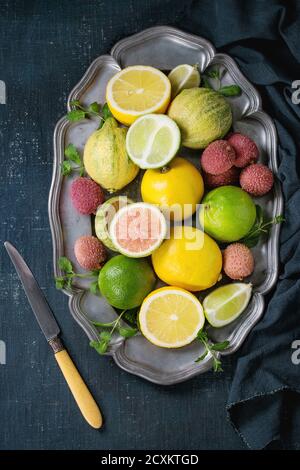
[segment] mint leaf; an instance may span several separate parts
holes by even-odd
[[[138,331],[136,328],[132,328],[118,327],[118,331],[121,336],[127,338],[129,338],[135,336]]]
[[[89,112],[99,114],[101,109],[100,104],[96,102],[94,102],[90,104],[87,110]]]
[[[98,280],[91,282],[89,286],[89,289],[92,294],[96,295],[98,293],[99,289],[98,284]]]
[[[196,364],[198,362],[202,362],[200,361],[204,360],[208,353],[207,349],[202,355],[195,360]]]
[[[227,341],[216,343],[215,343],[211,346],[211,350],[217,351],[221,351],[226,349],[230,343],[230,342],[226,340]]]
[[[65,279],[62,277],[56,277],[55,280],[55,285],[57,289],[63,289],[65,285]]]
[[[66,148],[64,152],[64,153],[68,160],[70,160],[74,162],[79,165],[81,165],[81,159],[80,155],[78,151],[74,145],[70,143]]]
[[[103,341],[92,341],[90,342],[90,346],[94,348],[100,355],[104,354],[107,350],[108,348],[108,344],[106,341],[102,340]]]
[[[108,342],[111,340],[111,333],[107,331],[102,331],[99,336],[101,340],[104,340]]]
[[[86,112],[82,110],[73,110],[69,112],[68,111],[67,118],[70,122],[76,122],[81,120],[85,118],[86,116]]]
[[[61,270],[66,272],[67,273],[73,273],[73,269],[71,261],[66,257],[60,257],[58,261],[58,264]]]
[[[228,86],[223,86],[218,89],[218,92],[227,97],[239,96],[241,93],[241,88],[237,85],[226,85]]]
[[[203,87],[206,88],[212,89],[212,87],[208,79],[204,76],[202,79],[203,83]]]
[[[104,119],[105,120],[110,117],[114,117],[113,116],[109,108],[107,103],[106,102],[103,106],[102,111],[102,115]]]
[[[71,107],[72,106],[77,106],[75,107],[80,106],[81,106],[81,104],[79,100],[74,100],[70,102]]]
[[[214,69],[210,70],[204,73],[210,78],[215,79],[219,79],[219,69]]]
[[[61,172],[63,176],[69,176],[72,171],[72,167],[70,162],[69,161],[65,161],[63,162],[62,162],[60,166],[61,166]]]

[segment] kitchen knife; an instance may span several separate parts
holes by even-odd
[[[87,422],[94,428],[100,428],[102,425],[102,418],[101,413],[95,401],[75,366],[67,351],[58,336],[60,332],[59,327],[51,310],[45,298],[32,273],[22,257],[13,245],[6,241],[4,245],[15,267],[35,316],[39,325],[54,353],[57,362],[80,410]]]

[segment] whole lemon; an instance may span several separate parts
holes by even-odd
[[[187,160],[180,157],[176,157],[165,167],[161,169],[148,169],[144,174],[141,185],[141,192],[143,201],[153,204],[157,204],[166,215],[170,215],[171,219],[178,221],[190,217],[196,210],[197,204],[201,201],[204,190],[204,186],[202,176],[195,166]]]
[[[83,158],[86,171],[91,178],[111,193],[121,189],[131,182],[138,175],[139,167],[132,162],[128,156],[126,150],[126,137],[127,129],[119,127],[115,119],[110,117],[106,119],[101,129],[99,129],[91,134],[85,145]]]
[[[152,261],[154,269],[157,275],[161,280],[170,285],[179,287],[191,291],[195,291],[204,290],[212,286],[218,281],[222,266],[222,254],[216,242],[206,234],[200,230],[191,226],[185,226],[181,227],[177,226],[172,230],[170,238],[164,241],[162,245],[152,254]]]

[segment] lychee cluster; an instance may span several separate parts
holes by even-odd
[[[254,141],[247,136],[239,133],[232,133],[227,140],[217,140],[211,143],[204,151],[201,157],[201,165],[203,172],[204,182],[208,188],[214,188],[226,185],[235,185],[239,183],[244,190],[253,196],[262,196],[270,191],[274,182],[273,173],[268,167],[260,163],[256,163],[258,159],[259,153],[258,149]]]

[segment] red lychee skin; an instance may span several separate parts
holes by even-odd
[[[102,189],[97,183],[90,179],[85,177],[79,177],[72,182],[70,194],[72,202],[75,208],[82,214],[86,215],[95,213],[99,205],[103,203],[105,197]]]
[[[262,196],[269,192],[273,186],[274,180],[273,174],[271,170],[266,166],[262,164],[258,163],[249,166],[242,170],[240,177],[240,184],[242,188],[247,192],[253,196]]]
[[[201,158],[201,165],[203,170],[207,173],[214,175],[218,175],[223,173],[230,169],[234,164],[236,156],[235,152],[232,146],[225,140],[217,140],[208,145],[208,146],[203,152]]]
[[[100,269],[104,263],[106,259],[106,251],[104,246],[101,241],[97,238],[93,236],[82,236],[75,241],[74,250],[76,258],[81,267],[88,270]]]
[[[204,181],[205,186],[209,188],[215,188],[220,186],[237,184],[239,181],[239,169],[233,166],[230,169],[223,173],[218,175],[213,175],[203,172],[202,173],[202,174]]]
[[[233,243],[226,248],[223,253],[223,269],[226,275],[230,278],[234,280],[242,280],[246,277],[250,276],[253,272],[254,268],[254,258],[250,249],[245,245],[241,243]]]
[[[235,167],[243,168],[252,163],[255,163],[257,160],[259,155],[259,151],[254,141],[247,136],[239,133],[234,133],[229,136],[227,140],[234,149],[236,153],[236,159],[234,163]]]

